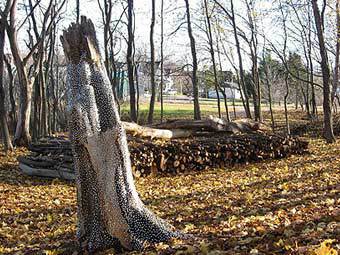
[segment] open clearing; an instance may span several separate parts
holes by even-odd
[[[194,239],[183,241],[174,240],[170,245],[162,244],[148,247],[143,254],[294,254],[307,254],[321,247],[321,243],[327,240],[336,240],[340,234],[340,199],[339,195],[340,185],[340,141],[327,146],[322,139],[305,137],[310,142],[309,153],[301,156],[293,156],[280,160],[274,160],[245,165],[238,165],[224,169],[212,169],[175,176],[153,176],[136,179],[137,188],[144,202],[157,214],[184,232],[192,234]],[[26,177],[19,172],[16,157],[26,152],[23,150],[18,150],[6,156],[2,151],[0,157],[0,254],[71,254],[77,249],[75,245],[76,217],[76,192],[74,183],[64,181]],[[339,243],[333,241],[333,249],[339,249]],[[112,254],[108,251],[104,254]]]

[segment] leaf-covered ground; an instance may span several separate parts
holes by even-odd
[[[144,202],[159,216],[166,219],[180,230],[192,234],[195,238],[185,241],[175,240],[170,243],[147,247],[143,254],[334,254],[340,247],[338,241],[340,234],[340,141],[332,145],[326,145],[321,139],[312,139],[310,145],[310,154],[246,165],[239,165],[226,169],[212,169],[197,173],[168,177],[153,177],[141,178],[136,181],[137,188]],[[75,187],[73,183],[57,180],[49,180],[24,176],[18,170],[16,156],[26,152],[21,149],[8,155],[0,154],[0,254],[71,254],[77,249],[75,245],[76,205]],[[112,254],[111,250],[104,254]]]

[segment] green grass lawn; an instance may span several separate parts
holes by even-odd
[[[193,103],[181,102],[179,101],[175,102],[167,103],[169,102],[164,103],[164,113],[163,120],[184,119],[193,119]],[[208,117],[209,115],[218,116],[218,111],[217,104],[216,100],[202,99],[200,102],[200,106],[201,114],[202,118]],[[147,118],[149,109],[149,102],[143,102],[139,104],[138,124],[144,124],[147,122]],[[121,106],[121,116],[123,120],[130,120],[129,113],[129,102],[124,102]],[[241,101],[239,99],[235,104],[235,109],[237,114],[237,118],[244,117],[244,109]],[[160,122],[161,116],[161,107],[159,102],[155,103],[154,122]],[[233,107],[232,102],[228,102],[228,107],[231,118],[234,118]],[[272,107],[282,115],[283,105],[279,106],[280,105],[276,104]],[[221,101],[221,109],[222,117],[226,117],[226,114],[223,101]],[[269,111],[269,106],[266,104],[262,104],[262,109],[264,113]],[[289,109],[291,110],[295,107],[293,105],[289,105]],[[284,119],[281,115],[279,119]],[[268,120],[271,117],[267,116]],[[251,111],[253,108],[251,104]]]
[[[181,103],[172,103],[164,105],[164,119],[193,119],[193,104]],[[202,116],[214,115],[218,115],[218,111],[217,107],[214,102],[210,103],[206,103],[200,105]],[[149,103],[141,103],[139,106],[139,111],[138,122],[142,124],[146,122],[148,114],[149,108]],[[129,120],[129,103],[124,103],[121,107],[121,115],[123,120]],[[156,103],[155,107],[154,118],[156,122],[160,120],[161,116],[161,108],[160,103]]]

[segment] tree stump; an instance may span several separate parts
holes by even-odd
[[[67,84],[68,88],[68,106],[70,137],[72,145],[76,174],[78,209],[78,217],[77,236],[81,246],[91,252],[111,248],[142,249],[145,242],[162,242],[181,235],[177,232],[172,230],[172,226],[157,217],[145,207],[139,197],[134,184],[131,167],[130,157],[127,145],[126,135],[119,116],[110,83],[105,70],[100,54],[94,26],[91,20],[81,17],[81,24],[71,24],[69,28],[63,32],[61,39],[68,64]]]

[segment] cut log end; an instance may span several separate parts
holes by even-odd
[[[90,19],[88,19],[82,15],[80,23],[72,23],[69,28],[63,31],[63,35],[60,37],[64,50],[65,55],[70,63],[79,64],[83,60],[92,63],[100,63],[100,55],[99,46],[98,42],[96,38],[96,34],[94,25]]]

